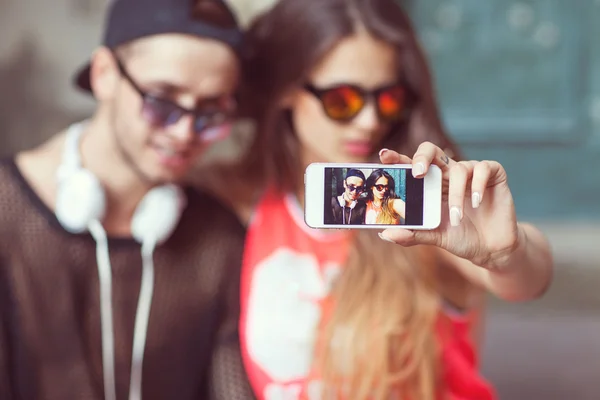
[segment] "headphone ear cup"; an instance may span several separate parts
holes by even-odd
[[[55,215],[63,227],[68,231],[72,233],[81,233],[87,230],[89,223],[93,220],[101,221],[104,217],[106,201],[103,189],[100,182],[90,171],[83,169],[79,169],[72,172],[58,182],[56,200]]]
[[[186,205],[186,198],[182,190],[176,185],[170,184],[154,188],[146,194],[136,209],[132,221],[131,229],[132,235],[140,244],[147,240],[155,240],[157,243],[161,243],[168,239],[175,229],[178,223],[182,212]]]

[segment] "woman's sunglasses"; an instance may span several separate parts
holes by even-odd
[[[382,122],[390,123],[397,122],[403,119],[408,115],[410,98],[406,85],[400,84],[396,84],[383,87],[370,91],[366,90],[355,85],[347,84],[342,84],[327,88],[317,88],[312,85],[308,84],[303,87],[318,98],[322,104],[324,111],[328,117],[336,121],[343,122],[348,122],[358,115],[367,103],[374,100],[378,116]]]
[[[132,87],[141,97],[143,102],[142,109],[142,116],[153,126],[162,128],[167,127],[176,123],[185,115],[191,115],[193,119],[194,132],[199,136],[197,137],[204,139],[205,133],[208,137],[205,139],[211,139],[214,134],[214,128],[219,128],[227,124],[233,117],[236,107],[236,103],[234,98],[225,98],[219,100],[219,105],[210,110],[192,110],[182,107],[170,100],[152,95],[141,89],[129,74],[120,60],[115,56],[117,66],[121,74]]]
[[[388,185],[377,184],[373,186],[377,189],[377,190],[381,192],[382,191],[390,189]]]

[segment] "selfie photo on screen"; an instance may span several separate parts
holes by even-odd
[[[324,191],[324,225],[423,225],[423,180],[413,178],[406,168],[325,168]]]

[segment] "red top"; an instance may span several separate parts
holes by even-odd
[[[317,399],[320,392],[319,381],[314,379],[311,368],[317,330],[332,280],[339,273],[348,253],[348,235],[343,231],[333,231],[325,232],[311,229],[304,224],[302,212],[294,197],[269,192],[260,200],[248,230],[242,271],[240,336],[245,367],[252,386],[259,400],[289,400],[302,398]],[[446,396],[450,400],[491,400],[496,398],[490,385],[479,375],[477,357],[470,335],[468,318],[442,313],[440,321],[449,321],[450,334],[441,335]]]

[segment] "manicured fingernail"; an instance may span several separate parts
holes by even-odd
[[[391,243],[395,243],[394,241],[384,235],[380,232],[379,234],[378,232],[379,237],[383,240]]]
[[[451,226],[455,227],[460,225],[460,222],[462,218],[462,213],[460,208],[456,206],[452,206],[450,210],[450,218]]]
[[[425,168],[424,164],[422,163],[418,163],[414,165],[412,171],[413,177],[417,177],[424,174]]]
[[[474,209],[479,207],[481,201],[481,197],[479,193],[477,192],[473,192],[472,195],[472,206]]]
[[[379,153],[379,157],[381,157],[384,153],[388,151],[388,149],[384,148],[382,149],[381,149]]]

